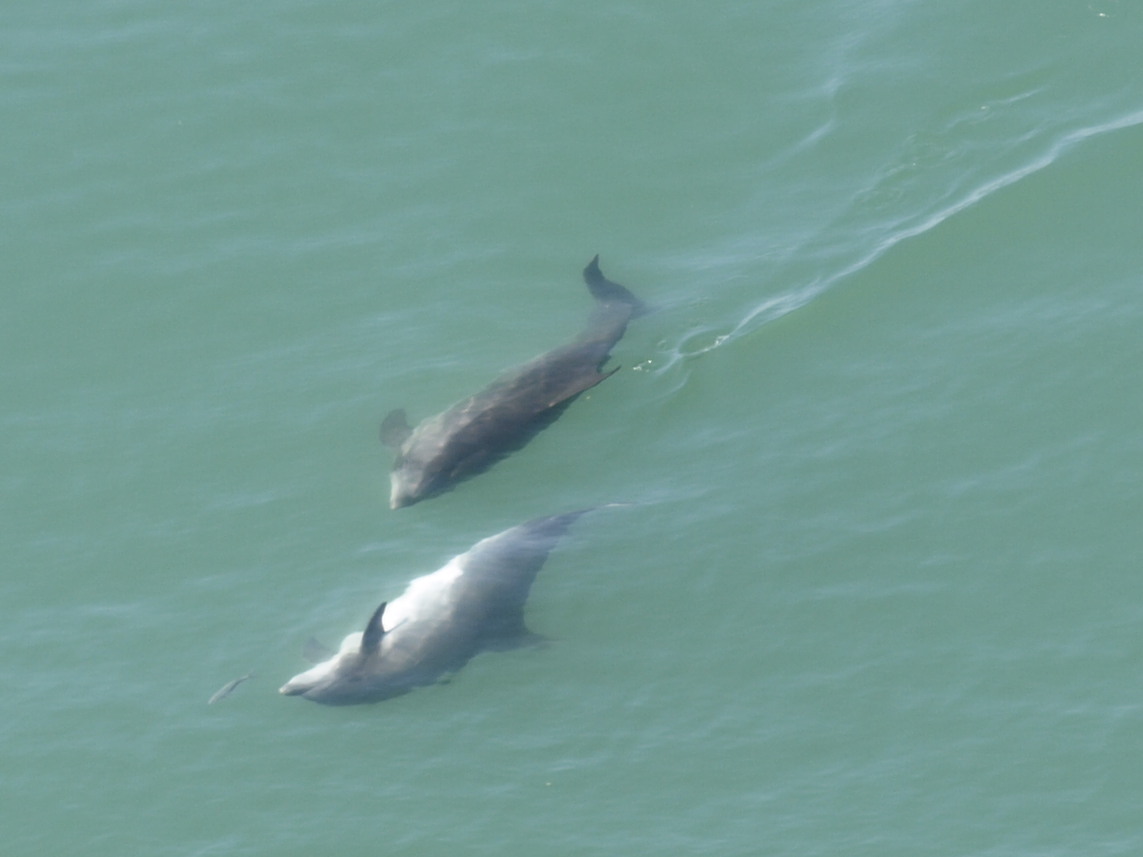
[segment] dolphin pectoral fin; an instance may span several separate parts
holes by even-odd
[[[408,424],[406,413],[404,409],[397,409],[390,412],[383,420],[380,427],[380,437],[383,444],[395,449],[399,449],[411,434],[412,430]]]
[[[482,642],[482,650],[490,652],[509,652],[521,649],[546,647],[552,643],[551,639],[543,635],[535,633],[526,628],[522,628],[518,631],[506,634],[497,634],[485,637]]]
[[[372,615],[362,637],[361,651],[364,655],[376,652],[379,648],[381,640],[385,632],[382,621],[387,602],[382,602]]]
[[[312,664],[318,664],[330,659],[334,655],[334,651],[320,642],[315,638],[311,636],[304,643],[302,649],[302,655],[305,660]]]
[[[555,407],[570,400],[604,381],[619,371],[621,367],[618,366],[606,372],[594,372],[586,373],[572,380],[555,394],[548,403],[548,407]]]
[[[618,372],[622,367],[618,366],[606,372],[598,373],[598,380],[595,381],[595,385],[596,384],[600,383]]]

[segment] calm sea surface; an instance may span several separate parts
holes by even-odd
[[[86,3],[7,3],[0,12],[0,289],[0,479],[4,556],[0,588],[0,850],[7,855],[684,855],[1091,857],[1143,854],[1143,384],[1143,6],[1128,0],[829,0],[803,2],[171,3],[96,0]],[[614,500],[634,504],[583,518],[537,579],[527,617],[547,646],[478,657],[448,683],[378,705],[332,709],[277,695],[311,634],[329,643],[362,626],[378,602],[486,536],[531,517]],[[608,274],[654,306],[615,348],[616,373],[523,451],[444,497],[392,513],[377,424],[395,406],[420,419],[477,390],[498,373],[576,335],[592,305],[578,273],[595,252]],[[219,686],[253,669],[256,676],[216,706],[205,702]]]

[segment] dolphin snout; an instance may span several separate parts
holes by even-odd
[[[415,491],[408,490],[407,486],[399,484],[395,478],[392,486],[390,498],[390,509],[395,510],[414,504],[418,500]]]

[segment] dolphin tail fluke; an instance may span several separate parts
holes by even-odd
[[[610,504],[603,506],[592,506],[565,513],[534,519],[518,526],[518,530],[523,531],[528,539],[543,544],[547,550],[551,550],[559,540],[578,519],[584,515]]]
[[[559,540],[580,517],[599,510],[613,508],[627,508],[634,507],[636,503],[626,502],[609,502],[595,505],[564,513],[531,520],[521,525],[517,529],[527,531],[529,538],[542,540],[547,542],[547,550],[552,549]]]
[[[641,315],[647,311],[646,305],[625,287],[607,279],[599,267],[599,258],[598,253],[588,264],[583,271],[584,280],[594,298],[602,304],[622,304],[630,307],[630,317]]]

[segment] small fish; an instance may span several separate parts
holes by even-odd
[[[208,705],[215,704],[228,696],[242,683],[254,677],[254,673],[250,672],[227,683],[212,695],[208,701]]]

